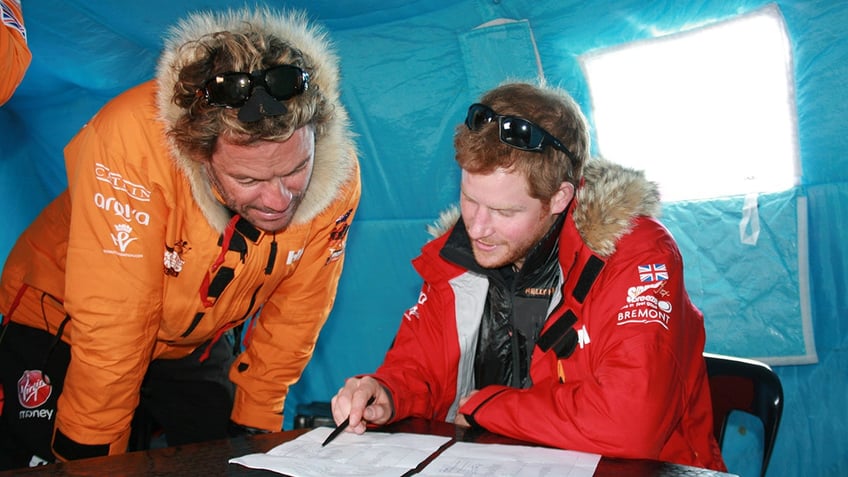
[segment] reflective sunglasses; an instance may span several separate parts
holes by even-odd
[[[263,70],[260,70],[249,74],[244,72],[227,72],[216,75],[206,81],[202,88],[203,95],[207,103],[212,106],[231,108],[237,108],[243,106],[251,96],[255,87],[262,86],[273,97],[277,100],[286,100],[301,94],[308,89],[309,74],[298,67],[291,65],[280,65]]]
[[[484,125],[497,119],[499,127],[499,135],[500,141],[512,147],[525,151],[540,152],[547,146],[551,146],[567,155],[572,162],[577,162],[576,156],[560,141],[540,126],[528,120],[518,117],[498,114],[485,104],[475,103],[470,106],[464,124],[472,131],[479,131]]]

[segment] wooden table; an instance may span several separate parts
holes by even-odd
[[[81,477],[122,476],[280,476],[274,472],[246,468],[240,465],[227,463],[230,458],[253,453],[264,453],[282,443],[293,439],[308,431],[308,428],[267,434],[135,452],[120,455],[78,460],[32,468],[1,472],[0,476],[22,475],[27,476],[76,476]],[[602,457],[594,475],[598,477],[617,477],[621,476],[644,477],[726,477],[730,474],[654,461],[622,459]],[[487,432],[478,432],[455,426],[449,423],[416,419],[409,419],[381,429],[379,431],[429,434],[453,437],[459,441],[483,443],[522,444],[526,443]]]

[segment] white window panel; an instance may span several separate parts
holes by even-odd
[[[800,170],[798,157],[797,124],[791,52],[784,22],[777,6],[770,5],[755,12],[681,33],[671,34],[586,54],[580,59],[588,80],[592,101],[592,112],[600,154],[615,162],[645,171],[648,179],[659,182],[664,202],[786,190],[798,184]]]

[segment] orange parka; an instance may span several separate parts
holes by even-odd
[[[4,104],[13,94],[23,78],[25,73],[29,66],[32,56],[27,44],[25,28],[19,0],[0,0],[0,10],[2,10],[2,27],[0,27],[0,72],[0,105]]]
[[[232,420],[245,426],[269,430],[281,430],[284,402],[289,386],[298,380],[312,353],[320,330],[332,307],[342,269],[347,232],[361,196],[359,169],[343,105],[335,104],[336,123],[316,138],[314,169],[308,190],[290,226],[276,234],[262,232],[229,211],[217,200],[201,164],[182,157],[166,138],[166,125],[177,113],[169,99],[173,78],[161,68],[157,79],[135,87],[108,103],[64,149],[69,187],[50,204],[18,240],[6,262],[0,285],[0,314],[13,321],[55,333],[67,313],[70,319],[61,338],[71,345],[71,360],[57,411],[56,428],[79,444],[109,445],[109,454],[125,452],[142,379],[152,358],[180,358],[259,312],[246,351],[238,356],[228,375],[237,386]],[[335,74],[332,58],[320,57],[313,78],[319,81]],[[316,85],[336,102],[335,82]]]

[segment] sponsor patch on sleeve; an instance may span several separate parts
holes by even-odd
[[[109,234],[112,242],[113,248],[104,248],[102,253],[131,258],[143,258],[143,254],[133,252],[130,247],[138,238],[134,232],[132,227],[126,224],[118,224],[114,226],[115,231]]]
[[[330,233],[328,247],[328,254],[325,265],[340,259],[344,252],[345,244],[345,240],[350,227],[350,220],[353,210],[349,208],[349,210],[336,219],[333,228]]]
[[[625,304],[618,310],[617,322],[618,326],[638,324],[645,324],[658,325],[668,330],[672,311],[672,302],[669,291],[664,288],[669,276],[666,264],[646,264],[637,266],[638,280],[639,284],[628,288]]]
[[[404,314],[404,319],[409,320],[416,319],[420,319],[418,307],[424,305],[427,301],[427,296],[423,288],[418,297],[417,303],[407,310]]]
[[[640,282],[645,283],[650,283],[658,281],[667,280],[668,278],[668,272],[665,264],[647,264],[645,265],[639,265],[638,270]]]

